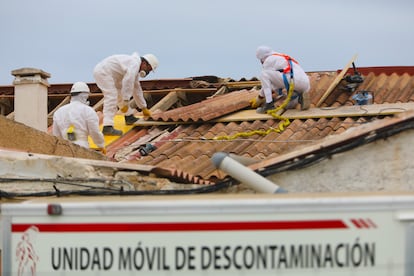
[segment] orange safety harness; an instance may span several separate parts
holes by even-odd
[[[292,61],[296,63],[296,64],[300,64],[297,61],[288,55],[281,53],[274,53],[271,55],[276,56],[280,56],[286,59],[288,65],[282,70],[280,71],[286,74],[287,73],[292,71]]]
[[[297,61],[288,55],[281,53],[274,53],[271,55],[275,56],[279,56],[282,57],[286,59],[288,65],[283,69],[277,70],[282,73],[283,73],[283,80],[287,91],[289,91],[290,85],[290,83],[286,76],[290,71],[290,80],[293,81],[294,77],[293,69],[293,65],[292,62],[296,62],[294,63],[299,64]],[[281,89],[279,89],[279,95],[283,94],[282,93]]]

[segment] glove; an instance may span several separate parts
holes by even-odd
[[[250,104],[252,108],[256,108],[260,106],[265,102],[265,98],[258,95],[257,97],[249,101]]]
[[[129,106],[129,102],[128,100],[124,100],[121,106],[120,105],[120,110],[122,113],[126,113],[128,110]]]
[[[103,148],[99,148],[96,150],[100,152],[105,155],[106,155],[106,148],[105,147]]]
[[[151,113],[149,109],[145,108],[143,108],[142,111],[143,115],[147,117],[150,117],[151,115]]]

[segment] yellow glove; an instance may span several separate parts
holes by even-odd
[[[151,115],[151,113],[149,109],[145,108],[143,108],[142,111],[143,115],[147,117],[150,117]]]
[[[122,113],[126,113],[128,111],[129,105],[129,101],[124,100],[121,106],[120,105],[120,110]]]
[[[99,148],[96,150],[100,152],[105,155],[106,155],[106,148],[105,147],[103,148]]]
[[[265,98],[263,97],[257,96],[257,97],[249,101],[252,108],[256,108],[260,106],[265,102]]]

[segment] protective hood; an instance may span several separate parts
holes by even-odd
[[[266,46],[259,46],[256,51],[256,55],[257,59],[258,59],[262,62],[269,56],[271,55],[273,51],[270,47]]]
[[[86,92],[82,92],[71,96],[71,102],[76,101],[80,102],[84,104],[89,105],[89,100],[88,102],[89,95],[90,94]]]
[[[133,52],[131,56],[137,59],[138,62],[139,60],[139,64],[141,62],[141,58],[139,54],[140,53],[134,52]]]

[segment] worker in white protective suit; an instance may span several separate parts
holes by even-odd
[[[141,57],[136,52],[131,55],[113,55],[106,58],[95,66],[93,73],[97,85],[101,90],[104,96],[103,111],[103,134],[117,136],[122,135],[122,131],[114,128],[114,116],[119,109],[124,115],[126,125],[131,125],[137,121],[137,118],[134,116],[135,106],[142,110],[144,116],[150,116],[151,114],[147,106],[139,80],[139,78],[143,78],[158,67],[158,59],[152,54],[147,54]],[[132,96],[133,101],[129,102]]]
[[[54,113],[52,131],[53,135],[70,141],[85,148],[89,148],[88,136],[91,136],[93,141],[100,151],[104,154],[106,154],[104,137],[99,128],[99,118],[95,110],[89,106],[88,97],[89,99],[90,90],[87,84],[83,82],[77,82],[72,85],[70,93],[71,97],[70,103],[61,107]]]
[[[310,105],[310,99],[309,94],[310,86],[310,82],[309,78],[297,61],[287,55],[273,51],[269,46],[259,46],[256,51],[256,56],[262,64],[262,71],[260,75],[261,89],[258,96],[250,101],[252,108],[257,108],[257,113],[267,113],[267,111],[275,108],[274,104],[273,93],[275,93],[275,99],[285,98],[289,90],[291,81],[293,81],[294,86],[294,90],[290,100],[286,107],[288,109],[293,109],[299,104],[301,105],[301,109],[304,110],[309,109]]]

